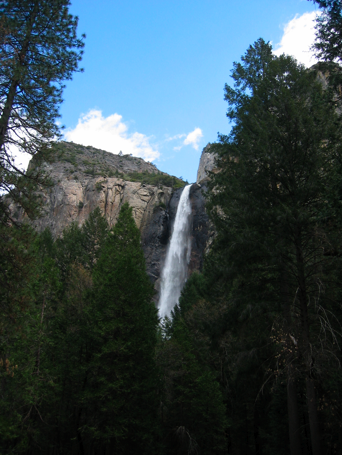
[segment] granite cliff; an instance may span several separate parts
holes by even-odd
[[[32,223],[39,232],[49,226],[55,237],[61,235],[64,228],[72,222],[77,222],[80,226],[86,220],[90,212],[99,207],[111,226],[115,223],[122,204],[128,202],[133,209],[133,215],[137,225],[141,231],[149,224],[153,211],[160,207],[166,207],[171,197],[172,189],[183,186],[184,182],[159,171],[153,164],[146,162],[142,159],[126,155],[116,155],[100,150],[71,143],[62,142],[56,145],[52,162],[42,164],[43,170],[49,175],[52,185],[41,192],[43,207],[42,217]],[[12,212],[22,219],[21,211],[12,206]],[[33,159],[29,166],[36,166]]]
[[[208,179],[208,172],[213,171],[215,167],[215,155],[212,153],[210,153],[211,144],[209,142],[206,147],[203,150],[201,156],[197,174],[197,183],[202,183]]]
[[[55,237],[62,235],[63,229],[73,221],[81,225],[95,208],[99,207],[111,226],[115,224],[122,204],[128,202],[133,209],[133,216],[141,233],[142,245],[145,255],[148,273],[157,291],[156,300],[158,295],[161,268],[164,260],[184,182],[158,170],[154,165],[139,158],[127,155],[116,155],[100,150],[71,143],[63,142],[57,144],[52,162],[42,164],[43,168],[50,177],[51,186],[41,191],[43,206],[43,216],[32,223],[39,232],[49,227]],[[211,234],[208,219],[205,210],[205,188],[206,172],[212,168],[212,161],[207,146],[202,153],[199,173],[202,184],[193,184],[190,193],[192,209],[192,229],[191,234],[192,250],[189,268],[189,274],[202,268],[204,252]],[[23,222],[25,218],[18,207],[12,206],[12,213]],[[35,161],[31,160],[30,166],[35,166]]]

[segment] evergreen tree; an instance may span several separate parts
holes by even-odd
[[[204,455],[217,454],[217,455],[226,453],[226,443],[225,432],[227,428],[223,398],[219,385],[215,378],[215,373],[197,358],[196,353],[191,341],[191,337],[184,321],[179,321],[170,340],[164,340],[159,347],[157,357],[159,366],[163,374],[164,382],[164,390],[161,407],[161,418],[163,430],[164,449],[166,454],[175,454],[180,455],[200,453]]]
[[[56,240],[55,245],[55,256],[61,275],[62,280],[65,285],[68,281],[70,270],[73,264],[83,264],[85,253],[83,246],[84,242],[84,234],[82,230],[78,225],[77,222],[73,222],[64,229],[61,237]]]
[[[0,192],[10,193],[11,199],[22,205],[28,213],[35,214],[35,205],[32,193],[36,184],[44,180],[37,166],[26,173],[22,171],[14,163],[12,154],[13,146],[22,151],[38,158],[36,160],[47,160],[52,141],[59,135],[56,120],[58,116],[58,106],[62,100],[63,81],[71,78],[72,74],[76,69],[81,57],[83,43],[76,35],[77,19],[68,13],[69,0],[11,0],[0,2],[0,123]],[[6,208],[2,195],[0,201],[0,208],[3,212]]]
[[[181,292],[179,302],[174,308],[171,313],[172,317],[172,326],[175,326],[180,318],[185,315],[187,311],[193,307],[200,299],[205,297],[206,291],[206,287],[205,276],[195,271],[189,278],[186,282]]]
[[[225,97],[229,105],[227,115],[235,123],[228,137],[221,136],[221,143],[217,147],[219,172],[212,176],[209,209],[218,234],[213,247],[211,267],[215,269],[225,296],[231,295],[240,310],[240,318],[268,314],[276,333],[287,382],[291,454],[301,454],[298,426],[296,382],[300,376],[305,381],[312,450],[314,455],[321,453],[318,421],[317,386],[324,356],[334,355],[334,318],[328,318],[327,313],[336,297],[338,282],[333,270],[339,266],[339,260],[327,251],[337,245],[336,225],[332,229],[331,220],[334,212],[329,210],[332,204],[331,190],[336,177],[335,170],[340,154],[341,128],[335,110],[334,92],[328,88],[324,90],[314,71],[308,71],[289,57],[272,55],[270,45],[261,40],[249,48],[240,65],[235,63],[232,75],[235,82],[235,88],[226,87]],[[321,312],[325,312],[323,318],[330,331],[326,331],[323,340],[320,334]]]
[[[12,237],[9,241],[12,246],[16,245],[24,256],[26,262],[24,270],[25,274],[21,272],[20,281],[14,276],[10,288],[17,289],[15,293],[7,293],[8,304],[10,304],[10,320],[6,321],[4,311],[2,315],[2,341],[0,349],[1,366],[6,365],[7,374],[2,375],[1,388],[2,406],[0,414],[0,450],[6,453],[21,453],[38,447],[43,440],[44,431],[41,426],[42,417],[47,418],[45,403],[53,396],[52,387],[54,378],[47,367],[46,356],[48,344],[48,322],[54,312],[59,294],[60,285],[59,280],[59,272],[54,261],[47,253],[48,248],[41,248],[46,243],[51,248],[51,238],[46,231],[43,236],[43,240],[27,226],[22,226],[20,230],[12,227]],[[14,238],[19,231],[19,244]],[[7,272],[11,272],[10,264],[7,264]],[[18,299],[18,303],[12,300],[15,295]],[[24,243],[24,232],[28,237]],[[19,260],[15,266],[21,268]]]
[[[214,326],[219,323],[215,306],[203,299],[209,295],[205,276],[199,273],[193,273],[186,283],[182,291],[179,303],[173,310],[171,319],[165,319],[162,335],[159,341],[157,352],[157,360],[164,379],[161,409],[161,417],[163,429],[163,439],[166,453],[175,454],[199,453],[204,454],[221,454],[226,453],[227,447],[226,435],[227,425],[225,405],[219,379],[220,373],[216,367],[217,352],[215,343]]]
[[[82,226],[83,240],[84,259],[83,260],[84,265],[92,269],[97,261],[101,254],[101,250],[107,237],[109,230],[108,222],[104,216],[102,216],[98,206],[93,212],[91,212],[88,218]]]
[[[322,14],[317,17],[316,32],[316,41],[314,46],[317,52],[317,56],[320,60],[341,62],[342,54],[342,6],[340,0],[314,0],[323,10]]]
[[[94,332],[92,336],[92,344],[97,348],[93,357],[88,391],[85,396],[90,412],[93,410],[93,418],[86,422],[82,431],[91,435],[96,450],[109,450],[118,454],[134,453],[147,454],[158,453],[158,443],[156,443],[157,411],[157,374],[154,358],[154,352],[156,343],[157,311],[151,300],[153,288],[146,273],[144,256],[140,244],[140,234],[132,215],[132,209],[125,203],[121,209],[117,222],[109,235],[101,256],[94,267],[93,276],[93,316]]]
[[[49,426],[43,425],[44,437],[40,437],[39,446],[35,448],[35,453],[53,453],[57,450],[72,454],[75,450],[81,453],[94,453],[85,451],[87,446],[91,450],[90,441],[86,434],[82,434],[82,426],[93,418],[86,405],[85,395],[89,392],[89,372],[96,346],[92,344],[94,327],[89,296],[92,286],[92,281],[90,271],[78,263],[73,263],[70,267],[63,295],[50,318],[48,336],[45,342],[45,365],[53,379],[52,392],[46,397],[44,411],[44,420]]]
[[[56,258],[64,282],[67,283],[71,267],[75,264],[79,264],[91,271],[100,256],[109,232],[109,228],[107,220],[102,216],[99,207],[90,213],[88,218],[81,228],[77,223],[73,222],[64,229],[61,237],[56,240],[54,251],[54,258]]]

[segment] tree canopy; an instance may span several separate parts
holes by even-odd
[[[219,280],[224,294],[241,316],[261,317],[265,335],[273,330],[280,331],[283,339],[282,372],[288,384],[289,425],[291,454],[301,453],[301,445],[296,427],[299,418],[293,410],[298,396],[294,389],[300,378],[305,382],[310,428],[312,454],[321,454],[318,418],[317,383],[322,367],[323,358],[336,355],[334,341],[338,328],[334,323],[339,306],[336,300],[339,287],[335,270],[340,268],[339,260],[333,252],[339,248],[338,235],[339,219],[335,217],[335,184],[340,181],[341,137],[342,131],[336,108],[336,95],[329,85],[323,84],[316,68],[309,71],[288,56],[275,57],[269,44],[260,39],[247,50],[240,63],[234,65],[232,76],[235,84],[233,88],[226,86],[225,98],[229,105],[227,115],[234,123],[229,136],[220,136],[220,144],[214,149],[218,155],[217,165],[220,170],[211,176],[209,200],[209,209],[217,234],[209,259],[214,280]],[[329,330],[325,331],[323,338],[320,332],[321,317]],[[337,312],[329,316],[334,307]]]
[[[83,41],[76,36],[77,19],[68,12],[69,0],[10,0],[0,2],[0,156],[0,169],[1,211],[5,210],[3,196],[5,191],[13,200],[21,204],[29,214],[34,214],[33,194],[34,184],[41,183],[44,179],[39,170],[32,168],[26,173],[14,162],[13,153],[15,149],[41,159],[48,159],[51,144],[59,134],[56,122],[58,115],[58,107],[62,100],[63,81],[70,79],[77,68],[82,55]]]
[[[145,455],[227,454],[238,455],[339,455],[342,447],[342,396],[341,352],[342,338],[342,244],[342,144],[341,107],[336,76],[341,53],[341,10],[339,0],[316,1],[325,11],[319,22],[319,52],[324,61],[307,70],[290,56],[274,56],[271,45],[260,39],[252,45],[232,69],[233,86],[226,85],[227,116],[233,125],[229,135],[221,135],[211,149],[216,155],[216,167],[208,184],[207,209],[215,230],[202,273],[195,273],[188,279],[172,315],[159,324],[138,230],[128,204],[123,204],[116,225],[110,229],[98,207],[81,226],[72,222],[56,240],[48,229],[38,234],[25,223],[19,228],[9,223],[2,194],[0,202],[0,246],[2,254],[0,268],[0,453],[16,454]],[[77,69],[83,43],[76,35],[77,19],[68,14],[68,0],[9,0],[0,2],[0,110],[0,191],[5,190],[29,212],[34,196],[28,182],[36,183],[42,180],[33,168],[25,175],[12,163],[11,148],[15,144],[38,159],[47,157],[52,137],[59,132],[55,124],[64,81]]]
[[[316,28],[316,41],[314,47],[316,48],[317,56],[320,60],[341,62],[342,54],[342,6],[340,0],[312,0],[317,3],[323,10],[322,14],[317,17]]]

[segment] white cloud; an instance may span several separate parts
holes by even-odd
[[[150,138],[138,132],[132,133],[128,133],[128,127],[122,120],[122,116],[116,113],[107,117],[103,117],[102,112],[94,109],[81,116],[76,127],[64,133],[65,139],[83,145],[90,145],[118,155],[121,150],[123,154],[131,154],[135,156],[141,157],[148,161],[152,161],[159,158],[160,154],[149,142]]]
[[[15,167],[21,171],[25,172],[31,159],[32,159],[32,155],[27,152],[25,152],[19,147],[15,143],[11,143],[6,146],[8,152],[11,159],[12,163]],[[14,132],[12,132],[12,137],[14,141],[21,142],[25,139],[29,143],[34,140],[34,139],[37,134],[35,130],[31,129],[27,130],[23,128],[19,128]]]
[[[175,140],[180,139],[186,136],[186,134],[177,134],[177,135],[170,137],[166,138],[165,141],[167,142]]]
[[[30,160],[32,159],[32,155],[28,154],[29,153],[20,152],[17,147],[13,146],[10,146],[9,148],[13,158],[14,164],[19,170],[26,171]]]
[[[276,45],[276,49],[274,53],[279,56],[283,53],[293,56],[301,63],[308,67],[317,62],[313,55],[313,53],[310,49],[314,42],[315,38],[315,20],[319,12],[314,11],[309,13],[305,13],[300,16],[296,15],[293,19],[286,24],[284,28],[284,33],[280,43]]]
[[[198,150],[199,146],[200,139],[203,137],[202,130],[199,128],[195,128],[193,131],[188,134],[183,143],[185,145],[192,145],[192,147],[196,150]]]

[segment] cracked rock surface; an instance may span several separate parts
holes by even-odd
[[[54,161],[41,165],[50,177],[52,185],[48,188],[41,191],[43,211],[42,217],[30,223],[40,232],[48,227],[55,238],[61,235],[63,231],[70,223],[76,222],[80,227],[95,208],[99,207],[111,227],[116,223],[122,204],[127,202],[132,207],[134,220],[141,233],[141,240],[146,260],[147,272],[156,289],[155,302],[159,299],[160,276],[173,226],[181,193],[183,188],[175,189],[162,183],[175,183],[177,179],[159,171],[154,165],[138,158],[127,155],[116,155],[90,147],[86,147],[72,143],[63,142],[59,144]],[[210,237],[209,221],[205,211],[205,185],[194,184],[191,189],[190,197],[192,208],[192,229],[191,234],[192,250],[189,268],[189,275],[195,270],[202,270],[204,252]],[[12,214],[20,221],[25,221],[25,216],[18,207],[11,205]],[[155,177],[159,179],[157,184],[148,183]],[[29,166],[34,166],[34,159]]]

